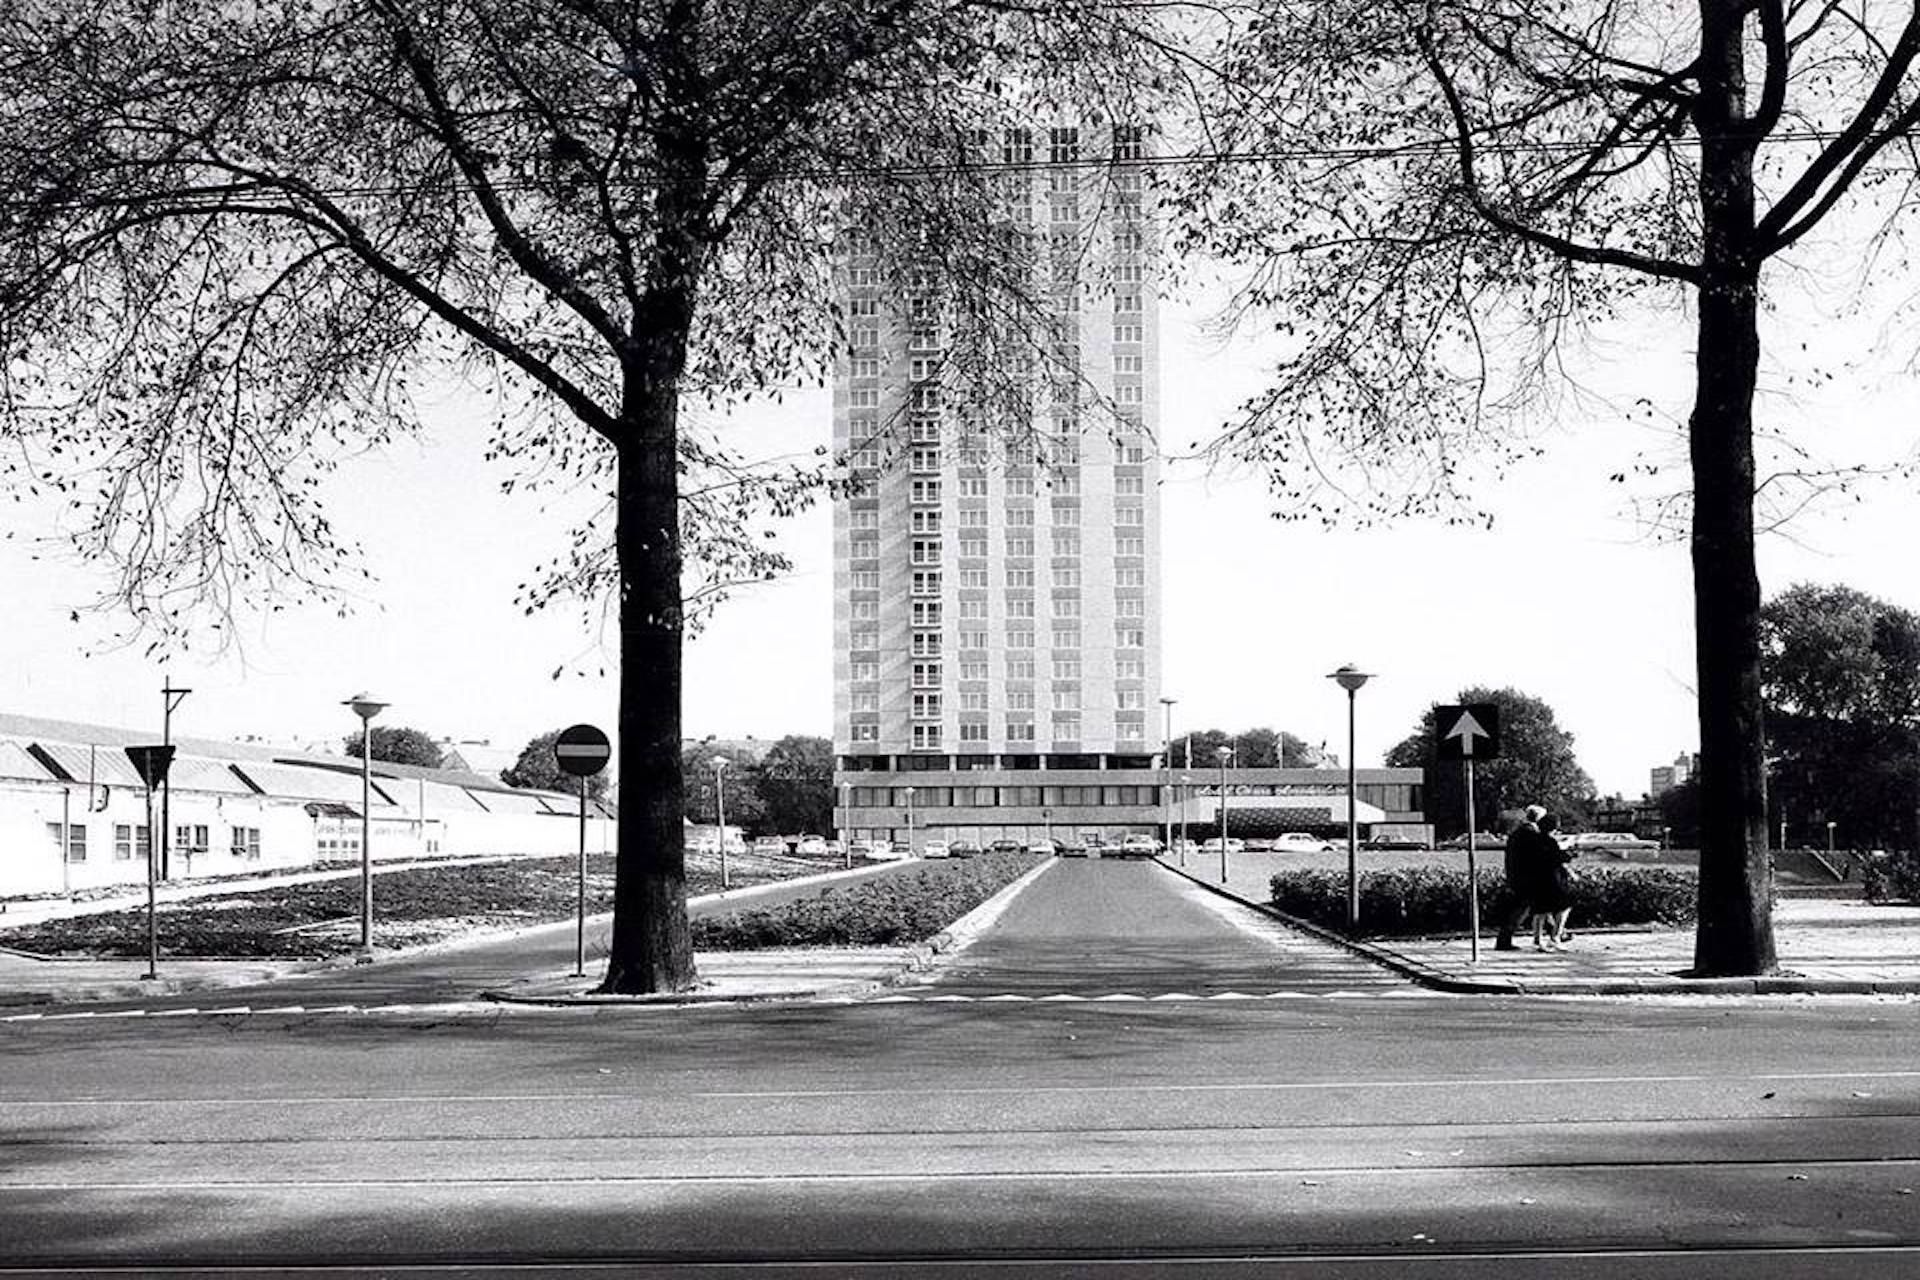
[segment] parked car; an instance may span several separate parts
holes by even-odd
[[[1058,849],[1051,841],[1043,839],[1038,841],[1032,842],[1028,845],[1028,852],[1041,856],[1050,857],[1057,855]]]
[[[853,855],[873,860],[890,860],[893,856],[891,843],[883,840],[856,841],[853,847]]]
[[[1272,841],[1272,851],[1284,853],[1312,853],[1333,851],[1336,847],[1331,841],[1307,833],[1294,832],[1281,834]]]
[[[801,835],[797,847],[797,852],[802,855],[816,856],[825,854],[829,852],[828,843],[823,837],[816,835]]]
[[[1151,858],[1157,856],[1161,848],[1160,841],[1151,835],[1131,834],[1124,838],[1118,851],[1120,856]]]
[[[1230,854],[1245,852],[1245,842],[1239,838],[1229,836],[1226,841],[1226,852]],[[1202,852],[1218,854],[1221,850],[1221,838],[1215,837],[1204,842],[1201,848]]]
[[[755,839],[753,843],[753,853],[761,855],[785,855],[788,851],[788,846],[785,839],[777,836],[764,836]]]
[[[1562,837],[1560,842],[1563,849],[1586,852],[1622,853],[1634,850],[1655,850],[1660,847],[1658,841],[1642,838],[1626,832],[1582,832]]]
[[[1476,849],[1504,849],[1506,839],[1504,835],[1486,832],[1475,834],[1473,842]],[[1463,833],[1440,842],[1433,847],[1439,849],[1464,849],[1468,847],[1468,836]]]
[[[1275,846],[1273,840],[1269,838],[1249,838],[1246,842],[1246,851],[1251,852],[1271,852]]]
[[[844,857],[847,849],[841,840],[835,838],[824,840],[823,853],[833,857]]]
[[[921,849],[921,856],[928,858],[947,858],[950,854],[949,842],[937,839],[925,841]]]
[[[978,856],[982,850],[977,844],[967,841],[952,841],[948,847],[948,856],[952,858],[966,858]]]
[[[1055,842],[1054,846],[1059,857],[1078,857],[1083,858],[1087,856],[1087,849],[1085,845],[1072,838],[1065,838]]]
[[[1198,853],[1201,847],[1199,843],[1190,839],[1182,838],[1176,838],[1171,851],[1180,857],[1184,857]]]
[[[1020,852],[1022,848],[1020,843],[1010,839],[1003,838],[992,842],[988,847],[991,852]]]
[[[1362,848],[1379,851],[1406,850],[1421,851],[1428,848],[1427,842],[1420,837],[1404,834],[1382,834],[1371,836],[1360,844]]]

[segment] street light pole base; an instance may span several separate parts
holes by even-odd
[[[363,949],[355,952],[353,962],[356,966],[361,965],[371,965],[374,961],[374,957],[372,951],[367,949]]]

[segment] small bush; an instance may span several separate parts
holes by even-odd
[[[1903,850],[1890,852],[1877,851],[1866,856],[1863,877],[1863,894],[1869,901],[1878,902],[1902,901],[1920,903],[1920,852]]]
[[[1452,868],[1416,867],[1364,872],[1360,878],[1360,934],[1368,936],[1409,936],[1466,931],[1468,916],[1466,872]],[[1695,917],[1697,884],[1693,874],[1664,868],[1579,867],[1573,888],[1572,921],[1587,926],[1655,923],[1677,925],[1691,922]],[[1329,928],[1346,929],[1346,879],[1343,871],[1304,870],[1278,873],[1271,880],[1272,905],[1280,911]],[[1506,895],[1504,877],[1498,872],[1481,872],[1479,879],[1482,926],[1493,928]]]
[[[933,864],[873,880],[835,886],[812,898],[763,909],[749,909],[691,920],[693,944],[697,950],[746,950],[771,947],[901,945],[931,938],[1035,865],[1038,859],[1026,854],[1001,853]]]

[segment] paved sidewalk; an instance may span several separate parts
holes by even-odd
[[[1855,900],[1784,897],[1775,906],[1775,933],[1781,971],[1763,978],[1696,979],[1683,976],[1692,964],[1694,929],[1624,928],[1582,930],[1577,919],[1570,921],[1573,942],[1562,952],[1534,952],[1529,934],[1519,939],[1519,951],[1495,951],[1491,916],[1485,916],[1479,963],[1473,963],[1467,936],[1353,941],[1346,944],[1430,987],[1447,991],[1530,994],[1920,994],[1920,906],[1877,905]],[[1285,855],[1232,854],[1226,884],[1221,884],[1217,853],[1210,858],[1191,858],[1184,869],[1174,857],[1161,860],[1210,887],[1262,909],[1269,899],[1268,879],[1285,864]]]

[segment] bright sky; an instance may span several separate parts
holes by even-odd
[[[1674,429],[1627,422],[1633,400],[1645,395],[1668,424],[1685,416],[1691,342],[1684,320],[1614,332],[1584,378],[1618,407],[1547,431],[1545,456],[1488,483],[1491,531],[1417,523],[1359,533],[1275,521],[1258,478],[1172,465],[1163,495],[1166,693],[1179,699],[1174,729],[1274,725],[1345,754],[1345,696],[1324,674],[1349,660],[1379,675],[1359,696],[1358,761],[1370,765],[1413,728],[1424,708],[1472,684],[1511,685],[1548,701],[1602,790],[1640,796],[1650,768],[1696,746],[1689,569],[1685,544],[1653,541],[1631,519],[1628,500],[1674,487],[1679,471],[1621,486],[1606,479],[1648,451],[1678,457]],[[0,710],[159,729],[163,673],[194,690],[174,718],[179,734],[335,743],[356,724],[340,702],[363,687],[393,703],[384,722],[517,748],[536,733],[580,720],[614,727],[613,636],[583,627],[576,607],[523,618],[512,605],[515,586],[563,544],[564,516],[533,498],[498,493],[509,471],[481,463],[485,429],[451,401],[436,412],[428,437],[349,464],[331,485],[336,523],[364,544],[377,579],[348,618],[323,605],[290,610],[226,651],[160,665],[133,649],[103,650],[111,627],[82,613],[100,579],[63,558],[32,559],[23,542],[44,529],[15,523],[0,555],[9,619],[0,642]],[[822,506],[783,526],[796,574],[737,596],[689,646],[684,725],[690,737],[831,733],[831,516]],[[1910,378],[1896,363],[1914,352],[1887,346],[1884,368],[1836,342],[1872,332],[1804,310],[1768,318],[1767,414],[1838,459],[1879,460],[1911,452],[1920,436]],[[1811,512],[1762,547],[1763,588],[1769,595],[1797,581],[1843,582],[1919,610],[1920,503],[1905,482],[1880,482]],[[1174,452],[1209,432],[1258,381],[1258,362],[1247,349],[1214,350],[1198,337],[1201,313],[1170,306],[1163,316],[1163,438]],[[737,420],[737,436],[770,453],[806,450],[830,437],[827,393],[809,390]],[[1835,380],[1803,378],[1818,357]]]

